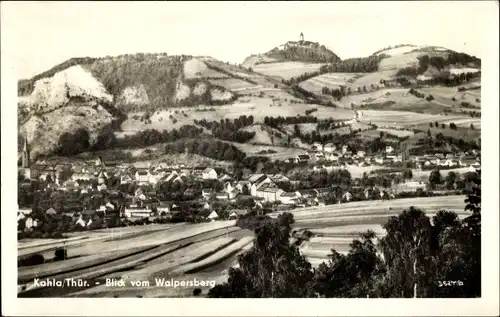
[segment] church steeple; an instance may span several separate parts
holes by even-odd
[[[30,166],[30,152],[29,147],[28,140],[27,136],[25,136],[24,145],[22,155],[22,167],[25,168],[29,168]]]

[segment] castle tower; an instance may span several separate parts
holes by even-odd
[[[304,40],[304,36],[302,32],[301,31],[300,38],[300,42],[303,42]]]
[[[29,168],[30,166],[30,154],[28,141],[27,136],[25,138],[23,150],[22,155],[22,168]]]

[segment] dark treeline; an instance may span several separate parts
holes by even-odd
[[[233,145],[219,140],[207,137],[202,139],[180,139],[174,142],[167,144],[165,148],[166,153],[185,153],[186,149],[189,153],[196,154],[217,160],[232,161],[245,159],[245,154]]]
[[[255,132],[241,131],[239,130],[253,124],[254,120],[253,116],[242,115],[238,118],[236,118],[232,121],[229,119],[221,119],[220,122],[216,121],[207,121],[206,119],[198,120],[194,120],[194,123],[204,127],[210,130],[214,136],[220,139],[224,140],[237,142],[242,143],[246,142],[251,139],[255,136]]]
[[[95,150],[101,150],[113,148],[134,148],[153,145],[159,143],[172,142],[184,138],[194,138],[199,136],[203,133],[203,129],[190,125],[186,125],[178,129],[174,129],[170,131],[164,130],[161,132],[157,130],[151,129],[140,131],[132,135],[126,135],[122,138],[116,138],[113,132],[109,131],[106,133],[101,135],[92,149]]]
[[[174,129],[170,131],[165,130],[162,132],[152,129],[137,132],[133,135],[127,135],[122,138],[117,138],[112,128],[108,128],[98,136],[96,143],[90,145],[90,137],[88,131],[82,127],[73,133],[66,132],[61,135],[58,142],[58,148],[56,154],[64,156],[70,156],[89,151],[95,151],[108,150],[116,148],[135,148],[167,142],[172,142],[184,138],[194,138],[202,134],[203,129],[193,126],[187,125],[182,127],[178,130]]]
[[[318,109],[316,108],[312,108],[314,109],[309,109],[305,111],[306,116],[307,115],[311,115],[310,114],[317,111]]]
[[[297,84],[293,84],[291,93],[297,98],[302,99],[306,99],[306,103],[312,103],[323,104],[323,102],[317,98],[314,94],[304,89],[298,85]],[[327,106],[331,106],[336,107],[336,105],[330,104]]]
[[[481,73],[480,72],[470,73],[471,72],[466,73],[462,73],[459,75],[451,75],[446,72],[443,76],[439,76],[428,80],[418,80],[418,84],[431,85],[437,85],[439,84],[450,87],[454,87],[459,85],[465,82],[467,82],[474,78],[480,77]]]
[[[380,61],[390,56],[383,54],[380,55],[372,56],[360,58],[351,58],[335,63],[327,65],[321,67],[320,71],[323,73],[334,72],[357,73],[365,73],[374,72],[378,70],[378,66]]]
[[[222,68],[207,62],[204,62],[205,65],[210,69],[221,73],[229,76],[230,77],[242,80],[254,85],[258,85],[258,83],[246,77],[239,76],[226,70]]]
[[[270,117],[266,116],[264,119],[264,124],[274,128],[278,128],[282,125],[294,124],[309,123],[316,123],[318,122],[318,118],[313,116],[295,116],[281,117],[283,116],[275,117]]]
[[[421,93],[418,91],[412,88],[413,89],[411,89],[407,92],[417,97],[418,98],[424,98],[425,96],[425,94]]]
[[[305,81],[309,79],[320,75],[323,74],[323,73],[319,71],[314,71],[316,72],[306,72],[300,75],[295,77],[291,77],[290,79],[286,80],[283,79],[282,82],[289,85],[295,85],[301,82]]]
[[[319,131],[332,130],[337,128],[344,127],[346,126],[345,122],[341,121],[335,121],[334,119],[330,118],[328,119],[322,120],[317,123],[317,129],[315,130]]]
[[[296,61],[314,63],[327,63],[334,62],[341,59],[337,55],[325,47],[325,46],[315,42],[305,41],[297,46],[289,46],[284,49],[275,49],[265,54],[266,55],[277,60]]]
[[[438,133],[433,137],[429,129],[426,136],[417,140],[417,147],[412,148],[409,150],[410,154],[414,155],[433,154],[437,149],[446,150],[450,147],[458,149],[460,151],[467,152],[471,150],[477,150],[481,148],[480,138],[478,143],[475,140],[467,141],[461,138],[456,138],[449,136],[445,136],[441,133]]]
[[[428,55],[424,55],[419,57],[419,63],[418,74],[423,74],[431,65],[439,70],[443,70],[446,66],[451,65],[466,65],[470,63],[476,63],[480,68],[481,64],[481,60],[473,56],[464,53],[450,52],[447,59],[439,56],[435,56],[429,57]]]
[[[431,56],[425,55],[418,57],[419,62],[418,67],[408,67],[401,69],[397,72],[397,81],[403,86],[409,86],[413,84],[405,77],[414,78],[421,74],[424,74],[431,66],[444,73],[427,80],[417,80],[418,84],[429,85],[443,85],[451,87],[457,86],[472,79],[480,76],[480,72],[471,73],[471,72],[453,75],[448,71],[446,71],[446,67],[450,65],[467,65],[470,63],[475,63],[480,69],[481,60],[473,56],[462,53],[450,52],[448,57],[444,58],[440,56]]]
[[[327,95],[331,95],[335,100],[340,101],[342,98],[351,94],[351,88],[349,87],[347,88],[343,85],[339,87],[341,88],[332,89],[325,87],[322,88],[322,94]]]

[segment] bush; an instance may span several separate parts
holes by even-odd
[[[45,261],[43,255],[39,254],[35,254],[30,256],[29,256],[26,258],[20,259],[18,262],[18,266],[29,266],[43,264]]]
[[[202,292],[203,291],[199,288],[197,288],[193,290],[193,295],[195,296],[199,296]]]

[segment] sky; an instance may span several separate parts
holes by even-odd
[[[28,78],[70,58],[87,56],[96,57],[140,52],[197,55],[207,55],[233,63],[241,63],[249,54],[263,53],[290,40],[297,40],[302,31],[306,40],[317,42],[326,46],[342,58],[367,56],[378,50],[391,45],[406,44],[441,46],[480,57],[488,45],[487,36],[484,31],[488,13],[498,12],[498,3],[486,1],[458,1],[360,2],[130,2],[1,2],[2,54],[9,54],[17,60],[14,66],[19,78]]]

